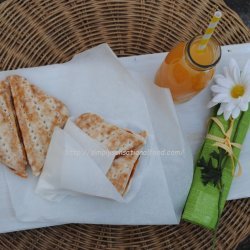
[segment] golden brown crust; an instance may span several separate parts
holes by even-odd
[[[26,168],[27,163],[23,145],[19,136],[16,121],[15,113],[12,101],[11,93],[9,84],[5,81],[1,81],[0,84],[0,161],[18,175],[22,177],[27,177]]]
[[[110,151],[116,151],[117,155],[106,175],[107,177],[112,183],[120,194],[124,195],[127,190],[137,164],[139,156],[139,152],[142,148],[144,146],[147,135],[146,131],[142,131],[142,132],[138,134],[133,132],[129,130],[123,129],[116,126],[108,123],[104,121],[104,119],[95,114],[87,113],[80,116],[76,119],[76,125],[80,127],[83,131],[93,138],[104,144]]]
[[[119,193],[123,196],[127,192],[129,188],[137,166],[139,161],[140,153],[140,151],[144,145],[144,144],[128,152],[125,152],[121,157],[115,158],[112,164],[112,165],[106,175],[107,177],[112,183],[116,188]],[[147,131],[143,131],[138,134],[140,135],[146,140],[147,135]]]
[[[132,149],[136,148],[144,144],[145,139],[141,136],[137,134],[131,132],[109,123],[105,122],[103,118],[95,114],[90,113],[86,113],[81,115],[76,119],[75,123],[79,127],[92,138],[96,139],[102,143],[111,151],[115,151],[119,152],[128,151]]]
[[[23,77],[16,75],[7,78],[10,84],[12,94],[17,117],[21,132],[29,164],[31,167],[34,175],[39,175],[43,167],[51,137],[55,127],[63,127],[68,117],[68,110],[62,102],[53,97],[49,96],[36,86],[30,83]]]
[[[122,195],[124,195],[127,185],[128,187],[130,177],[132,173],[136,162],[138,158],[138,155],[134,155],[130,154],[132,155],[125,155],[114,160],[111,166],[106,175],[107,177],[116,188],[118,192]]]

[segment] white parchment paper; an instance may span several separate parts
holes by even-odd
[[[179,130],[180,126],[191,147],[194,157],[201,144],[206,131],[206,125],[210,112],[205,109],[207,103],[210,97],[210,90],[206,89],[191,101],[181,105],[176,106],[178,117],[180,121],[180,125],[177,118],[171,96],[168,90],[161,91],[152,84],[155,73],[167,53],[160,53],[158,54],[135,56],[120,58],[121,64],[137,79],[132,82],[141,89],[144,95],[150,96],[146,100],[150,117],[158,144],[161,144],[163,148],[168,149],[171,142],[165,138],[176,138],[172,146],[174,148],[179,145],[183,139],[181,131]],[[0,170],[0,232],[4,232],[62,224],[63,222],[50,221],[40,222],[33,221],[29,222],[24,222],[17,219],[11,202],[6,180],[4,174],[4,166]],[[230,192],[228,199],[236,199],[250,196],[250,181],[249,183],[250,174],[248,166],[250,159],[250,133],[248,133],[241,153],[240,159],[243,166],[243,175],[234,180]],[[222,60],[219,66],[220,67],[227,62],[229,57],[233,56],[243,64],[246,59],[250,56],[250,44],[241,44],[239,45],[231,45],[222,47]],[[182,198],[177,195],[176,198],[173,194],[177,182],[173,179],[169,168],[170,164],[165,164],[163,167],[169,189],[171,190],[170,195],[174,205],[175,210],[180,210],[183,204],[179,202]],[[171,166],[180,172],[185,168],[189,168],[189,163],[185,164],[186,160],[181,159],[176,165]],[[81,63],[82,54],[79,54],[72,60],[77,63]],[[158,224],[167,224],[171,221],[159,218]],[[182,188],[185,189],[185,185],[180,181],[178,187],[180,191],[175,191],[181,193]],[[17,182],[15,186],[17,190],[20,185],[16,186],[21,181],[16,176]],[[160,129],[167,127],[162,134]],[[9,73],[2,73],[2,78]],[[52,69],[58,66],[50,65]],[[27,185],[33,185],[33,180]],[[152,225],[158,222],[152,220]],[[42,88],[46,82],[41,83]],[[158,117],[160,117],[160,121],[158,123]],[[155,212],[160,212],[156,208]],[[164,216],[163,212],[160,216]],[[20,195],[25,195],[24,192]]]
[[[166,127],[161,133],[162,140],[158,143],[156,133],[156,127],[152,125],[152,119],[149,114],[148,107],[149,103],[145,101],[144,93],[140,89],[141,79],[133,79],[126,70],[119,62],[107,45],[101,45],[82,54],[70,63],[27,69],[23,69],[12,72],[0,72],[0,77],[15,73],[23,75],[50,94],[60,99],[68,106],[72,116],[77,116],[85,112],[91,112],[99,114],[108,120],[117,119],[125,121],[132,121],[136,127],[143,128],[152,136],[151,149],[153,153],[146,156],[149,160],[148,170],[142,181],[142,187],[135,198],[129,203],[121,203],[105,199],[88,196],[80,197],[70,197],[59,202],[46,201],[34,193],[38,178],[30,176],[28,180],[21,180],[4,168],[13,207],[17,218],[24,222],[46,222],[50,224],[70,223],[125,224],[177,224],[191,183],[192,175],[192,157],[184,143],[174,111],[174,107],[171,101],[171,97],[165,91],[161,91],[149,81],[145,81],[147,97],[152,93],[152,98],[158,99],[161,105],[166,105],[166,99],[170,106],[165,110],[166,117],[154,117],[160,125],[157,130]],[[166,175],[182,180],[180,184],[176,185],[177,190],[181,187],[181,197],[176,198],[175,203],[169,191]],[[184,153],[174,160],[178,167],[172,172],[170,165],[173,164],[173,157],[167,155],[159,156],[158,151],[167,149],[175,149]]]

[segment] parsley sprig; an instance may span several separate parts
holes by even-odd
[[[210,157],[208,161],[206,161],[204,157],[201,157],[197,164],[201,169],[201,176],[203,184],[206,185],[210,183],[214,185],[214,187],[218,187],[220,190],[222,186],[221,180],[222,182],[222,175],[223,169],[224,167],[223,162],[227,155],[227,153],[224,149],[220,148],[219,147],[218,152],[214,150],[210,155]],[[215,161],[212,160],[214,159]]]

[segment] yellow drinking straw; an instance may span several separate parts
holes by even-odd
[[[222,16],[222,15],[221,11],[216,11],[213,16],[210,22],[208,27],[205,32],[200,42],[200,44],[198,50],[201,51],[205,49],[209,40],[213,34],[214,31],[216,27]]]

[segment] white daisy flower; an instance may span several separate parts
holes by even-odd
[[[248,110],[248,106],[250,101],[250,60],[248,60],[244,67],[242,71],[240,69],[237,63],[234,59],[231,59],[228,67],[224,67],[224,71],[223,74],[219,74],[215,75],[214,80],[215,84],[211,88],[213,95],[213,99],[209,102],[208,107],[210,108],[218,104],[221,104],[218,110],[217,115],[223,114],[226,121],[232,116],[234,119],[238,117],[241,111],[245,111]]]

